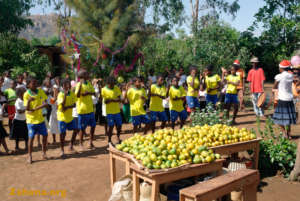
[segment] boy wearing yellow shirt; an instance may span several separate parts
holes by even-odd
[[[126,98],[127,98],[130,104],[130,114],[131,112],[133,127],[134,125],[133,131],[136,132],[138,127],[142,123],[146,124],[145,125],[144,134],[146,134],[149,129],[151,121],[146,112],[144,109],[144,104],[147,98],[146,92],[144,88],[141,87],[141,79],[137,77],[133,79],[133,81],[134,87],[132,87],[127,91],[125,99]]]
[[[28,133],[29,139],[28,144],[28,151],[29,157],[28,162],[32,164],[32,153],[34,136],[37,134],[43,136],[42,141],[42,143],[43,159],[47,159],[46,154],[47,137],[48,135],[47,130],[42,112],[42,109],[48,105],[46,101],[47,100],[47,96],[42,89],[38,89],[37,86],[37,80],[34,78],[29,78],[28,81],[28,89],[24,94],[23,98],[26,111],[25,116],[26,114],[26,121],[28,129]]]
[[[180,128],[182,128],[188,115],[186,111],[183,106],[183,101],[186,96],[186,92],[184,88],[183,87],[178,85],[178,78],[176,77],[175,76],[172,80],[172,85],[169,91],[170,103],[170,114],[172,125],[172,129],[174,129],[175,125],[175,123],[179,116],[181,122],[180,124]]]
[[[165,99],[167,94],[167,90],[166,89],[164,85],[163,87],[163,81],[164,81],[162,76],[158,76],[157,80],[157,84],[152,84],[151,87],[149,95],[150,97],[150,107],[149,107],[151,119],[152,123],[151,122],[152,129],[152,133],[156,132],[155,131],[155,123],[157,119],[162,122],[161,127],[163,130],[166,124],[166,121],[168,121],[168,118],[165,112],[163,105],[163,99]]]
[[[59,92],[57,99],[57,107],[58,105],[57,113],[58,125],[60,133],[61,152],[61,156],[65,155],[64,154],[64,145],[66,133],[67,130],[71,130],[74,132],[73,133],[70,145],[70,150],[73,151],[73,146],[76,139],[76,136],[78,131],[78,127],[77,123],[74,119],[72,114],[73,110],[73,109],[76,105],[76,98],[75,94],[71,91],[71,84],[69,80],[65,78],[62,82],[63,91]]]
[[[195,110],[195,108],[200,107],[200,105],[199,101],[197,97],[198,97],[198,93],[200,85],[200,81],[199,80],[196,76],[197,72],[197,70],[195,67],[191,67],[190,71],[190,75],[187,78],[188,92],[186,98],[186,99],[188,106],[191,110],[193,113]]]
[[[92,97],[95,93],[94,87],[92,85],[88,80],[89,76],[88,72],[85,70],[80,70],[78,74],[78,76],[80,80],[80,82],[76,85],[75,94],[77,98],[76,107],[78,115],[78,127],[80,131],[79,133],[80,135],[80,144],[82,149],[83,147],[83,136],[85,132],[86,127],[89,126],[91,127],[90,134],[90,141],[89,148],[94,148],[93,141],[96,124],[94,112],[94,107]]]
[[[208,65],[206,68],[205,84],[205,87],[207,92],[206,99],[206,104],[211,103],[215,106],[218,101],[218,97],[217,95],[219,88],[220,90],[221,84],[221,80],[220,76],[216,74],[212,75],[213,67],[213,65]]]
[[[118,142],[120,145],[121,141],[120,136],[122,124],[122,119],[120,111],[120,105],[121,100],[120,95],[121,97],[121,91],[119,87],[115,85],[115,79],[112,77],[108,77],[107,80],[107,85],[101,89],[101,95],[105,104],[106,108],[106,115],[107,123],[109,127],[108,132],[108,143],[111,143],[112,134],[114,126],[116,126],[117,132]]]
[[[237,88],[239,85],[241,80],[240,76],[236,74],[237,67],[232,66],[231,69],[231,74],[226,77],[225,82],[227,83],[227,87],[225,97],[225,107],[227,110],[227,115],[229,118],[229,114],[231,106],[232,104],[234,107],[233,118],[233,122],[231,123],[235,124],[236,123],[235,120],[237,115],[238,109],[238,103],[239,105],[237,93]]]

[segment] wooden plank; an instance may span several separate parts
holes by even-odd
[[[256,148],[254,150],[253,163],[253,167],[254,169],[258,169],[259,155],[260,147],[259,143],[257,143]]]
[[[244,186],[254,184],[258,185],[259,179],[259,174],[257,170],[244,169],[235,172],[226,174],[210,180],[203,182],[187,188],[180,190],[180,194],[200,200],[210,200],[218,198],[227,194],[232,191],[237,190]]]
[[[211,147],[212,151],[213,149],[215,153],[218,153],[222,155],[229,155],[233,153],[239,152],[247,150],[252,150],[256,148],[259,143],[259,141],[262,139],[256,139],[254,140],[248,141],[225,145],[215,147]]]
[[[112,189],[114,184],[116,180],[116,163],[115,158],[114,158],[112,153],[110,153],[109,156],[110,160],[109,158],[110,164],[110,177],[111,189]]]
[[[159,195],[159,183],[156,181],[155,180],[152,184],[151,199],[151,201],[158,201]]]
[[[243,201],[257,201],[257,184],[254,183],[254,184],[248,186],[243,189]]]
[[[137,176],[136,172],[133,172],[133,201],[139,201],[140,191],[140,185],[139,178]]]

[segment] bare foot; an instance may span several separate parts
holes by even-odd
[[[92,144],[94,143],[90,143],[89,147],[87,148],[92,149],[96,147]]]
[[[79,147],[79,151],[84,151],[85,149],[83,145],[80,145]]]
[[[27,161],[29,164],[32,164],[32,157],[30,155]]]
[[[43,161],[44,160],[47,160],[48,159],[46,154],[45,152],[42,156]]]
[[[38,143],[38,147],[41,148],[42,147],[41,143]]]
[[[61,151],[60,157],[64,157],[64,151]]]
[[[10,155],[14,153],[13,151],[9,150],[7,150],[6,153],[8,155]]]

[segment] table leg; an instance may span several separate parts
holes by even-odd
[[[258,169],[259,155],[259,148],[260,150],[259,142],[258,142],[254,150],[253,163],[253,169]]]
[[[254,184],[249,185],[244,187],[243,192],[243,201],[257,201],[257,184],[254,183]]]
[[[111,189],[112,189],[114,184],[116,180],[116,161],[112,154],[112,153],[109,154],[110,162],[110,173]]]
[[[152,186],[151,197],[151,201],[158,201],[159,191],[159,183],[157,181],[153,181]]]
[[[128,160],[126,160],[125,165],[126,163],[126,167],[125,172],[126,170],[126,175],[129,175],[130,173],[130,164]]]
[[[140,193],[140,186],[139,177],[138,179],[137,175],[135,171],[133,171],[133,177],[132,175],[133,179],[133,201],[139,201]]]

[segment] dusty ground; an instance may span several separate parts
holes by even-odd
[[[59,149],[58,145],[49,145],[48,150],[49,161],[41,160],[41,150],[37,148],[34,150],[33,157],[34,163],[30,165],[26,163],[27,156],[24,152],[17,155],[8,156],[4,155],[0,155],[0,201],[7,201],[11,200],[22,201],[43,201],[47,200],[56,201],[63,201],[67,200],[74,201],[102,201],[107,200],[110,194],[109,169],[108,155],[106,150],[107,145],[102,126],[97,126],[95,143],[96,149],[92,150],[88,150],[73,154],[67,152],[67,157],[64,159],[59,158]],[[295,183],[291,183],[281,177],[272,177],[270,178],[265,178],[262,182],[261,192],[258,193],[258,201],[299,201],[300,193],[300,184]],[[249,110],[248,112],[239,114],[237,121],[240,127],[252,128],[257,129],[255,115]],[[55,195],[27,196],[17,195],[17,190],[24,190],[46,190],[49,194],[51,190],[62,190],[63,194]],[[123,129],[127,134],[122,134],[122,140],[133,135],[129,132],[133,129],[131,125],[125,125]],[[300,135],[300,125],[292,127],[292,133],[296,140]],[[125,172],[121,163],[117,167],[119,177]],[[7,139],[9,148],[14,149],[14,142]],[[53,140],[50,135],[50,142]],[[24,148],[22,141],[21,148]],[[269,110],[267,114],[272,113]],[[265,125],[262,123],[261,128]],[[15,189],[15,196],[13,191]]]

